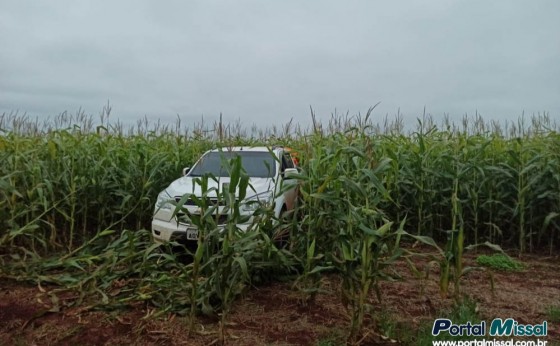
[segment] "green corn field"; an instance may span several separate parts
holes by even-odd
[[[415,130],[404,133],[400,124],[378,125],[358,124],[359,118],[333,118],[327,125],[317,124],[307,131],[289,128],[244,132],[238,127],[220,127],[216,124],[191,130],[158,126],[144,121],[125,132],[121,126],[93,126],[91,117],[58,117],[57,129],[21,117],[5,115],[0,119],[0,245],[4,248],[22,246],[36,252],[70,250],[104,229],[148,229],[157,193],[180,175],[182,167],[191,165],[207,149],[223,145],[289,145],[297,150],[304,168],[355,141],[356,132],[351,129],[361,126],[369,141],[352,145],[359,151],[368,153],[369,161],[361,161],[362,169],[381,161],[388,165],[382,176],[383,187],[387,190],[379,204],[389,219],[398,223],[406,217],[405,229],[410,233],[445,240],[445,233],[459,222],[464,229],[466,244],[488,241],[524,252],[553,252],[560,247],[560,136],[545,118],[534,119],[530,126],[512,123],[509,128],[491,127],[480,120],[459,127],[448,124],[437,127],[430,121],[420,122]],[[319,184],[329,184],[329,168],[342,164],[340,156],[332,156],[332,161],[313,176]],[[454,223],[452,207],[454,197],[460,210],[459,218]],[[453,178],[457,178],[458,186],[455,197]]]
[[[81,112],[75,115],[62,114],[48,122],[41,123],[16,114],[4,114],[0,118],[0,277],[52,283],[79,290],[83,299],[88,295],[100,295],[102,303],[123,306],[133,300],[149,301],[163,311],[177,311],[194,317],[195,313],[229,308],[231,299],[245,288],[244,282],[257,272],[261,278],[279,272],[297,272],[294,286],[303,292],[310,303],[319,291],[321,273],[332,270],[343,275],[344,302],[350,307],[352,321],[349,341],[357,341],[364,314],[364,302],[371,291],[381,296],[378,285],[395,259],[403,254],[401,236],[431,244],[443,244],[454,253],[453,261],[442,262],[442,272],[454,265],[456,294],[459,290],[463,247],[485,243],[525,253],[552,254],[560,249],[560,136],[554,123],[545,115],[506,123],[488,122],[478,116],[456,124],[446,119],[439,125],[430,116],[423,116],[412,129],[405,128],[401,120],[374,122],[371,108],[365,116],[334,116],[322,124],[312,112],[312,125],[307,129],[291,122],[281,127],[244,129],[240,124],[200,123],[185,128],[179,121],[173,126],[142,120],[134,128],[108,122],[109,109],[104,109],[99,122]],[[225,237],[216,234],[214,249],[226,238],[230,252],[198,254],[200,258],[185,267],[176,262],[173,254],[156,252],[148,234],[157,194],[210,148],[230,145],[285,145],[297,151],[301,169],[301,204],[290,223],[292,245],[287,249],[276,249],[268,233],[240,235],[232,231]],[[132,275],[136,278],[128,294],[109,295],[113,281]],[[233,289],[227,275],[215,277],[212,272],[236,273]],[[211,273],[204,265],[202,257],[214,266]],[[202,289],[214,294],[201,294]]]

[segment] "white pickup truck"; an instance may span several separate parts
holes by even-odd
[[[247,197],[241,204],[241,213],[249,217],[247,223],[236,225],[240,228],[246,230],[252,223],[252,216],[260,203],[267,205],[274,204],[274,215],[278,218],[285,212],[294,208],[297,196],[297,180],[292,177],[299,172],[288,149],[281,147],[230,147],[207,151],[195,164],[192,168],[185,168],[183,172],[184,176],[174,181],[163,191],[159,194],[156,204],[152,224],[152,233],[155,242],[160,243],[172,241],[189,242],[196,242],[198,238],[198,228],[184,220],[172,215],[175,209],[173,201],[179,202],[184,194],[193,194],[198,197],[202,195],[201,187],[193,180],[210,172],[217,180],[209,179],[207,187],[219,189],[230,182],[229,172],[223,166],[223,162],[235,156],[241,157],[241,163],[249,178],[250,186],[247,190]],[[221,226],[227,221],[227,209],[223,206],[218,206],[217,225]],[[184,206],[190,213],[201,212],[192,200],[187,200]],[[217,195],[209,195],[210,203],[218,203]]]

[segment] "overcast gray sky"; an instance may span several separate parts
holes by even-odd
[[[226,120],[240,119],[244,125],[284,124],[291,118],[308,123],[310,104],[321,119],[328,119],[333,112],[365,113],[369,107],[381,102],[373,115],[380,118],[401,112],[410,123],[425,109],[439,120],[445,112],[456,118],[477,111],[489,119],[517,119],[524,110],[527,115],[547,110],[552,118],[560,118],[560,0],[527,0],[337,1],[265,0],[135,1],[5,1],[0,1],[0,113],[18,110],[41,119],[65,111],[74,112],[81,107],[88,113],[98,114],[109,99],[113,109],[111,118],[133,123],[144,115],[173,122],[179,114],[184,124],[200,120],[202,114],[208,120],[217,119],[221,111]]]

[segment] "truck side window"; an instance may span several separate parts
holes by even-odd
[[[294,166],[293,162],[289,153],[283,153],[282,156],[282,165],[281,169],[282,173],[286,168],[294,168]]]

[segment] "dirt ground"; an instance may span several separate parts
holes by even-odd
[[[0,282],[0,345],[211,345],[217,343],[219,325],[217,321],[202,317],[196,322],[196,331],[189,335],[187,318],[174,315],[157,316],[155,309],[139,304],[127,310],[107,311],[95,311],[86,306],[65,308],[61,301],[78,298],[69,294],[48,295],[54,288],[38,287],[11,281]],[[337,345],[342,343],[348,330],[348,315],[339,298],[339,277],[329,274],[323,281],[323,292],[319,294],[315,303],[307,306],[302,305],[301,294],[293,290],[290,283],[275,283],[253,288],[235,304],[227,326],[227,344],[234,345]],[[463,291],[476,302],[479,316],[486,321],[496,318],[514,318],[520,323],[537,324],[547,319],[547,311],[551,306],[560,307],[560,257],[524,256],[521,260],[526,266],[525,271],[510,273],[493,271],[495,289],[492,293],[488,272],[471,271],[463,281]],[[428,279],[419,280],[414,277],[403,260],[394,267],[404,280],[381,283],[382,303],[378,302],[373,293],[370,300],[375,318],[367,321],[364,331],[363,344],[400,344],[405,339],[403,333],[414,333],[420,325],[430,324],[451,307],[453,300],[440,298],[438,287],[438,268],[431,267]],[[548,323],[548,345],[560,344],[560,322]],[[395,330],[390,338],[379,331],[392,325]],[[474,265],[474,254],[466,257],[466,265]]]

